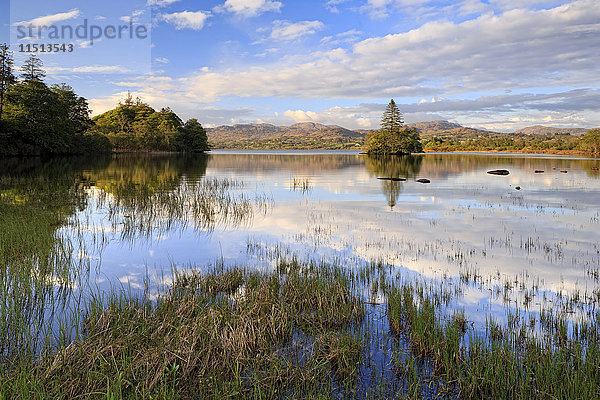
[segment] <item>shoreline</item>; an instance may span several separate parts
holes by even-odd
[[[157,156],[180,155],[190,156],[191,155],[203,155],[236,153],[249,153],[258,154],[262,152],[266,154],[305,153],[315,152],[321,154],[345,154],[368,155],[359,149],[266,149],[268,148],[256,149],[226,148],[214,148],[208,151],[195,153],[188,153],[164,151],[114,151],[110,153],[99,153],[92,156],[96,157],[122,155],[142,155]],[[535,155],[558,156],[576,156],[592,160],[600,160],[600,157],[591,155],[583,151],[571,150],[532,150],[528,149],[518,150],[465,150],[439,151],[426,149],[423,153],[415,153],[411,155],[443,154],[488,155]],[[72,157],[89,157],[91,154],[32,154],[30,155],[20,155],[0,156],[0,160],[17,159],[38,158],[42,159],[49,158]]]

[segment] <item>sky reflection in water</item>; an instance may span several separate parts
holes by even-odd
[[[174,169],[173,186],[215,178],[243,182],[243,186],[230,189],[234,196],[261,199],[247,220],[237,224],[216,223],[210,230],[177,220],[166,227],[158,221],[150,233],[124,235],[125,216],[119,216],[108,224],[106,205],[91,200],[78,217],[91,227],[105,226],[106,243],[101,252],[92,256],[97,272],[96,281],[102,285],[119,281],[140,289],[147,272],[152,279],[168,279],[173,265],[182,268],[211,265],[222,261],[227,265],[246,265],[265,270],[272,268],[276,256],[337,260],[351,268],[372,260],[380,260],[427,277],[458,276],[465,271],[475,271],[492,286],[517,278],[528,285],[538,285],[541,290],[589,293],[598,286],[591,272],[600,268],[600,183],[597,170],[600,160],[548,156],[431,154],[423,156],[373,159],[353,152],[336,153],[326,152],[213,152],[207,161],[205,170]],[[476,308],[490,296],[484,292],[467,291],[460,302]],[[146,176],[144,181],[169,181],[168,169],[163,166],[156,170],[144,169],[145,175],[162,174],[162,178]],[[511,170],[510,176],[491,176],[486,171],[500,168]],[[377,177],[407,178],[407,182],[389,182]],[[419,184],[414,179],[431,178],[431,184]],[[115,180],[117,175],[109,175],[104,180]],[[127,162],[121,162],[120,168],[127,170]],[[118,179],[128,180],[124,172]]]

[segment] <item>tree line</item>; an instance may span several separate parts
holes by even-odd
[[[557,153],[580,153],[598,157],[600,154],[600,129],[591,129],[584,135],[579,137],[568,135],[524,135],[516,137],[510,136],[513,134],[507,134],[503,137],[493,137],[495,138],[482,137],[464,140],[434,137],[424,142],[424,151],[444,152],[465,151],[479,151],[483,152],[490,151],[538,152]]]
[[[107,153],[113,151],[160,151],[203,152],[209,150],[206,133],[199,122],[194,118],[185,123],[170,109],[156,111],[139,99],[133,100],[130,95],[114,109],[92,119],[88,101],[75,93],[72,87],[64,83],[49,85],[44,82],[46,76],[42,61],[34,55],[30,56],[20,68],[15,69],[13,55],[7,44],[0,44],[0,156]]]
[[[538,152],[558,153],[563,152],[582,153],[596,157],[600,156],[600,129],[591,129],[585,136],[575,137],[568,135],[523,135],[516,137],[512,134],[507,134],[503,137],[481,137],[465,140],[434,137],[427,140],[421,140],[416,129],[405,127],[403,117],[393,99],[392,99],[383,114],[379,130],[372,132],[366,136],[364,147],[365,151],[370,154],[381,154],[404,155],[426,151],[448,152],[459,151],[480,151],[484,152],[493,151]]]

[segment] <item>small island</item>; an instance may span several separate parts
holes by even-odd
[[[398,108],[393,98],[389,103],[383,115],[380,130],[374,132],[368,135],[365,139],[365,150],[367,154],[376,155],[408,155],[412,153],[421,153],[423,149],[418,132],[413,128],[405,128],[403,117]]]

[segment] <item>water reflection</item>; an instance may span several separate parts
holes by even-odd
[[[381,181],[382,190],[387,199],[389,207],[393,208],[396,204],[398,197],[402,191],[403,185],[402,181],[398,181],[395,179],[412,179],[417,177],[420,171],[422,162],[424,156],[371,156],[369,155],[365,157],[365,165],[367,170],[374,176],[378,178],[387,178]]]
[[[205,176],[209,155],[188,156],[184,155],[175,157],[171,155],[134,155],[130,154],[113,157],[110,162],[101,169],[97,168],[86,169],[83,174],[91,185],[105,192],[113,195],[117,201],[125,205],[129,204],[136,205],[139,193],[134,189],[142,189],[149,196],[156,193],[175,190],[181,183],[184,176],[191,183],[195,183]]]
[[[321,155],[328,165],[340,165],[335,171],[301,163],[299,154],[294,156],[294,164],[281,168],[251,168],[251,164],[261,165],[264,156],[272,166],[279,155],[243,155],[244,169],[237,165],[237,156],[215,154],[208,167],[208,174],[219,176],[239,176],[274,193],[275,203],[272,212],[254,221],[251,232],[228,232],[230,240],[243,242],[250,250],[246,255],[232,256],[230,262],[237,263],[268,260],[279,255],[345,260],[348,265],[358,265],[362,262],[377,259],[408,268],[428,277],[471,275],[476,273],[492,285],[517,281],[525,288],[539,287],[555,292],[573,292],[578,290],[590,294],[598,287],[595,272],[600,266],[600,233],[598,229],[600,182],[592,175],[600,160],[548,156],[436,154],[407,158],[378,158]],[[312,188],[308,196],[302,196],[282,190],[294,175],[309,176]],[[487,176],[488,169],[509,169],[509,177]],[[380,182],[376,177],[409,178],[406,182]],[[429,177],[433,183],[424,186],[413,181],[418,177]],[[480,295],[472,297],[481,311],[481,299]]]
[[[3,160],[0,165],[0,360],[3,364],[16,356],[27,356],[39,352],[42,344],[44,330],[52,329],[55,315],[62,315],[63,320],[67,318],[64,312],[74,288],[80,285],[80,278],[86,274],[89,265],[83,260],[77,258],[75,247],[81,237],[72,239],[64,235],[59,228],[68,223],[72,216],[88,207],[86,192],[87,184],[81,173],[81,166],[100,168],[106,165],[106,158],[93,161],[77,158],[68,160],[14,159]]]
[[[74,252],[77,262],[93,260],[99,274],[89,277],[97,282],[116,282],[142,288],[149,269],[159,276],[168,275],[173,265],[181,267],[221,262],[267,269],[280,257],[291,256],[336,259],[352,267],[376,259],[415,271],[424,276],[459,276],[469,270],[487,278],[489,282],[501,285],[519,275],[526,288],[535,285],[554,292],[579,290],[588,294],[598,289],[600,224],[598,167],[600,160],[542,156],[432,154],[410,157],[366,157],[355,152],[331,153],[309,152],[215,153],[210,156],[187,157],[168,155],[123,155],[97,159],[5,160],[0,167],[0,202],[6,215],[21,210],[22,231],[52,244],[68,235],[87,249]],[[3,236],[1,250],[6,256],[8,248],[18,248],[23,238]],[[489,169],[507,169],[512,173],[504,178],[486,175]],[[294,190],[291,182],[311,182],[309,191]],[[381,181],[377,177],[406,178],[407,182]],[[431,185],[420,185],[413,180],[423,177],[431,179]],[[12,232],[5,217],[0,223],[3,232]],[[43,211],[55,216],[52,220],[39,217]],[[35,224],[46,220],[43,230]],[[473,296],[474,302],[481,303],[481,296]],[[54,257],[48,252],[42,258]]]

